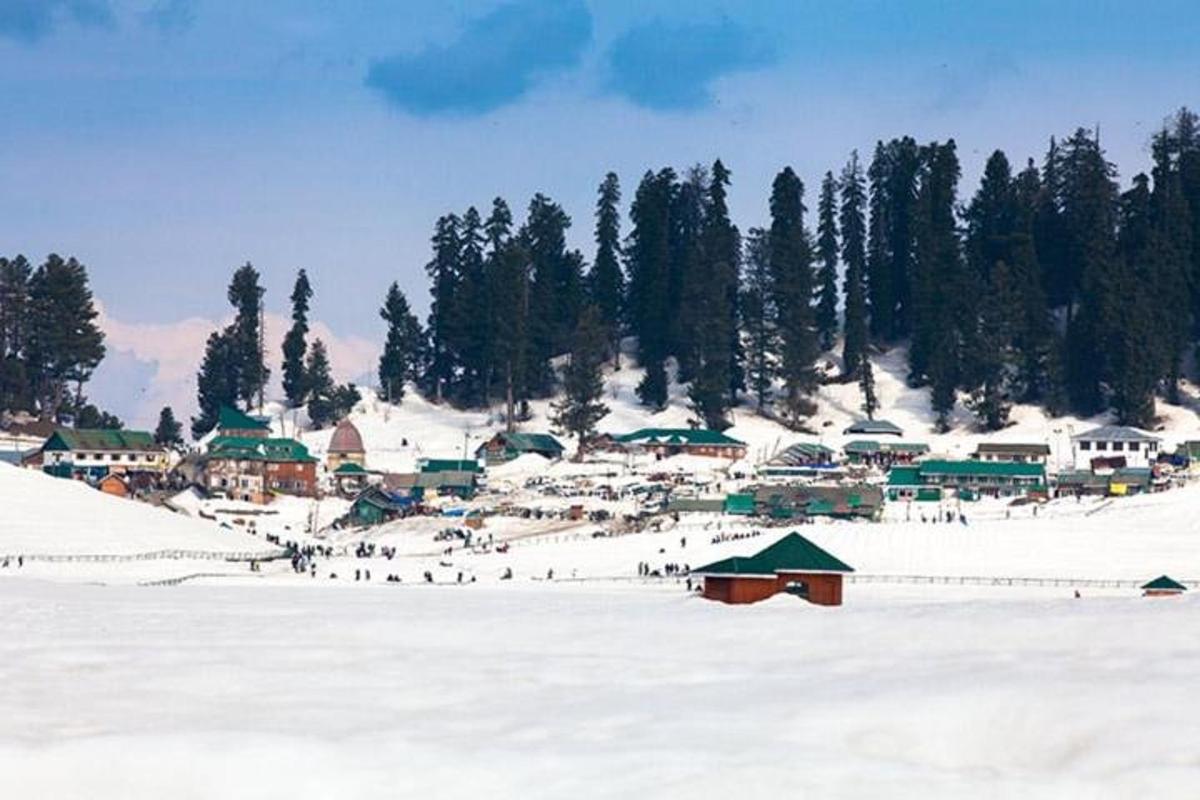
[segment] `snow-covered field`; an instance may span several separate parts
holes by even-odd
[[[858,590],[842,609],[818,608],[784,596],[754,607],[726,607],[671,591],[373,585],[342,588],[193,586],[164,589],[76,586],[0,581],[0,768],[8,797],[96,798],[653,797],[1123,798],[1190,795],[1200,778],[1200,697],[1194,692],[1200,640],[1195,634],[1200,598],[977,599],[969,603],[933,603]]]

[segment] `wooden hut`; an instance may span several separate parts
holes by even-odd
[[[1187,587],[1165,575],[1163,575],[1141,586],[1143,596],[1150,597],[1177,596],[1181,594],[1187,590]]]
[[[744,604],[758,602],[782,592],[792,594],[815,604],[836,606],[842,603],[843,576],[854,569],[797,533],[791,533],[751,557],[731,557],[693,570],[693,574],[703,578],[703,597],[731,604]]]

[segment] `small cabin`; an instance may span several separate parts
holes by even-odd
[[[1141,586],[1143,596],[1152,597],[1177,596],[1188,590],[1187,587],[1166,575],[1163,575]]]
[[[757,602],[781,593],[790,594],[817,605],[841,606],[843,577],[854,569],[801,535],[793,532],[753,556],[727,558],[694,570],[691,574],[703,577],[703,597],[729,604],[747,604]]]

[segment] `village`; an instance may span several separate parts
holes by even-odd
[[[466,582],[528,578],[545,581],[627,577],[666,581],[727,603],[755,602],[783,591],[826,606],[843,603],[842,576],[855,573],[844,552],[826,551],[805,537],[809,531],[905,523],[966,528],[976,521],[1036,520],[1043,507],[1102,506],[1128,498],[1182,489],[1200,474],[1200,440],[1180,439],[1170,448],[1155,433],[1109,424],[1087,426],[1057,441],[985,436],[938,441],[884,419],[850,419],[842,429],[817,437],[752,430],[754,442],[693,426],[636,428],[601,433],[581,451],[549,429],[466,428],[458,443],[435,425],[408,429],[377,399],[323,431],[302,430],[281,414],[254,414],[222,407],[216,431],[189,451],[158,445],[147,431],[67,429],[28,419],[9,420],[0,436],[0,460],[133,503],[146,504],[259,538],[265,549],[246,561],[243,569],[362,582]],[[630,563],[591,560],[583,549],[572,560],[516,572],[503,558],[511,548],[546,543],[597,541],[650,534],[672,543]],[[1164,575],[1140,587],[1148,594],[1181,591],[1185,586]]]

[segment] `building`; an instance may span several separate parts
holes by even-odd
[[[418,460],[418,471],[424,473],[453,472],[473,472],[478,473],[482,472],[482,468],[477,460],[471,459],[443,459],[423,458]]]
[[[971,456],[973,460],[988,462],[1031,463],[1046,464],[1050,454],[1050,448],[1048,444],[1021,443],[981,442],[977,446],[976,451]]]
[[[1177,596],[1188,590],[1187,587],[1165,575],[1163,575],[1141,586],[1144,596],[1150,597],[1171,596]]]
[[[488,466],[506,463],[524,454],[531,453],[555,460],[561,458],[565,450],[564,446],[553,436],[547,433],[498,432],[475,451],[476,458]]]
[[[38,452],[58,427],[53,421],[30,418],[23,418],[9,421],[0,428],[0,461],[20,466],[26,458],[32,454]]]
[[[332,478],[338,493],[346,497],[354,496],[368,485],[371,475],[366,469],[357,463],[350,461],[339,465],[333,472]]]
[[[783,592],[797,596],[817,605],[841,605],[843,576],[855,570],[798,533],[791,533],[753,556],[727,558],[694,570],[691,574],[703,577],[703,597],[731,604],[754,603]]]
[[[883,436],[885,435],[903,437],[903,429],[887,420],[877,420],[863,419],[852,424],[843,431],[843,435]]]
[[[98,481],[97,488],[103,493],[122,498],[129,498],[132,494],[132,489],[126,478],[122,475],[115,473],[110,473]]]
[[[55,476],[86,480],[95,483],[111,473],[127,475],[143,473],[159,478],[170,468],[167,450],[156,443],[152,434],[142,431],[57,428],[41,448],[42,470]]]
[[[717,431],[705,429],[677,428],[644,428],[630,433],[611,437],[612,444],[620,449],[650,452],[662,458],[682,454],[738,460],[745,457],[747,450],[745,443]]]
[[[209,493],[222,493],[234,499],[261,504],[269,503],[275,493],[312,497],[317,495],[316,460],[302,443],[288,438],[271,438],[219,435],[209,442],[207,453],[203,460],[203,485]]]
[[[981,495],[1004,497],[1046,491],[1046,468],[1041,464],[973,461],[928,460],[914,466],[894,467],[890,470],[887,489],[888,499],[895,500],[939,501],[946,490],[956,490],[962,499],[972,499]]]
[[[788,519],[826,516],[847,519],[877,519],[883,508],[884,495],[881,487],[863,484],[852,485],[765,484],[752,487],[748,490],[754,496],[754,515],[779,519]]]
[[[368,486],[355,498],[345,519],[349,524],[357,526],[369,526],[381,524],[404,516],[413,504],[412,498],[397,495],[377,486]]]
[[[811,476],[830,472],[836,469],[833,449],[819,443],[801,442],[792,445],[774,456],[758,470],[761,474],[771,476],[786,476],[790,475]]]
[[[234,408],[227,406],[222,406],[218,412],[217,432],[223,436],[245,438],[268,438],[270,434],[270,425],[266,420],[252,417]]]
[[[365,450],[360,432],[354,424],[348,419],[343,419],[337,423],[327,451],[326,466],[327,470],[336,473],[341,466],[351,464],[362,468],[366,467]]]
[[[399,473],[388,473],[383,476],[383,489],[396,496],[407,497],[417,501],[423,501],[434,496],[455,497],[462,499],[471,499],[479,489],[479,472],[449,470],[438,472]]]
[[[1161,439],[1131,427],[1107,425],[1071,437],[1075,470],[1091,469],[1095,460],[1112,468],[1121,466],[1132,467],[1149,467],[1157,460]]]
[[[894,465],[908,465],[928,455],[930,450],[929,446],[923,443],[893,442],[874,440],[852,440],[843,447],[844,456],[850,464],[858,466],[874,466],[885,470]]]

